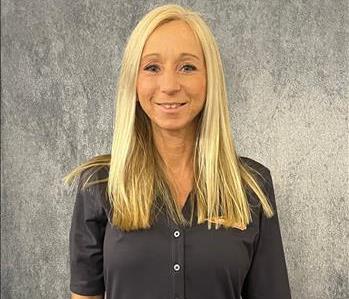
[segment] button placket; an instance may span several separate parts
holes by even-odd
[[[172,269],[173,289],[174,293],[173,294],[174,298],[184,298],[184,234],[184,230],[174,225],[172,228],[171,244],[172,252]]]
[[[178,264],[174,264],[174,267],[173,267],[175,271],[179,271],[180,269],[180,265]]]
[[[179,230],[175,230],[173,234],[175,238],[178,238],[180,235],[180,231]]]

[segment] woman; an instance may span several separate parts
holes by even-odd
[[[222,66],[217,45],[210,30],[198,14],[176,5],[164,5],[149,12],[134,29],[126,45],[117,89],[115,125],[111,155],[97,156],[79,166],[66,177],[67,183],[80,176],[70,231],[71,299],[84,298],[141,299],[239,299],[286,299],[291,298],[286,265],[277,213],[272,179],[269,169],[253,159],[238,156],[235,150],[230,127],[226,91]]]

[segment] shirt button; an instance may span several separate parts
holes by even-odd
[[[180,269],[180,265],[178,264],[174,264],[173,268],[174,268],[175,271],[179,271]]]
[[[180,236],[180,232],[177,230],[176,230],[173,235],[174,235],[175,239],[176,238]]]

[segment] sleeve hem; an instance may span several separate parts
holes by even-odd
[[[78,285],[74,284],[76,285],[71,284],[70,287],[70,291],[76,294],[84,296],[93,296],[104,295],[105,291],[105,288],[103,287],[99,288],[95,288]]]

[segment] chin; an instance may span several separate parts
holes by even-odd
[[[179,125],[178,122],[175,120],[172,121],[177,123],[172,123],[172,124],[168,122],[167,124],[163,123],[155,123],[155,124],[158,129],[172,131],[176,131],[181,130],[185,128],[185,125]]]

